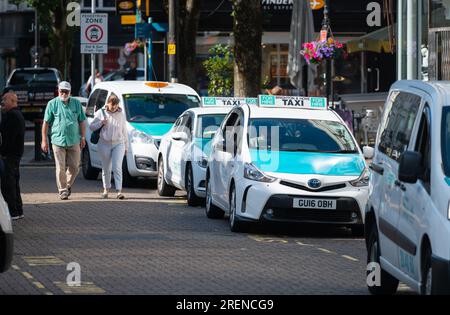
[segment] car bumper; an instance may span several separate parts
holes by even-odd
[[[278,222],[311,223],[318,223],[338,225],[358,225],[363,224],[363,213],[367,200],[367,196],[368,192],[366,187],[358,188],[352,186],[348,184],[343,188],[322,192],[310,192],[280,184],[279,181],[272,183],[261,183],[247,180],[243,180],[239,188],[236,189],[238,200],[241,200],[240,207],[239,216],[251,220]],[[336,200],[337,209],[333,210],[293,208],[294,198],[313,198],[331,200]]]
[[[13,256],[13,233],[1,233],[0,236],[0,272],[4,272],[8,270],[10,268]]]
[[[206,168],[203,168],[197,165],[197,162],[193,161],[192,164],[194,180],[194,190],[197,196],[203,198],[207,197],[206,196],[206,180],[205,182],[206,176]]]
[[[158,150],[154,144],[131,144],[127,154],[127,161],[128,171],[131,176],[136,177],[150,177],[154,178],[157,177],[157,164]]]

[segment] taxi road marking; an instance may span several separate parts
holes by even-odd
[[[335,253],[329,250],[322,248],[316,248],[319,250],[323,252],[331,254],[335,254]]]
[[[358,262],[359,260],[353,257],[346,255],[342,255],[342,257],[352,261]]]
[[[30,280],[35,278],[29,273],[27,272],[22,272],[22,274],[25,278]]]
[[[67,283],[61,282],[53,282],[54,284],[66,294],[102,294],[107,293],[103,289],[97,286],[92,282],[82,282],[80,286],[68,286]]]
[[[48,266],[61,265],[65,265],[64,261],[54,256],[29,256],[25,257],[22,257],[29,266]]]

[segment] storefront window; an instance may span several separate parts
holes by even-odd
[[[430,8],[431,12],[430,17],[430,28],[435,28],[450,27],[450,1],[448,0],[430,0]]]

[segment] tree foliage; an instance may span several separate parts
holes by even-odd
[[[70,62],[72,55],[73,41],[76,28],[68,26],[66,21],[67,15],[66,7],[69,2],[79,2],[81,1],[67,0],[13,0],[14,4],[26,3],[27,5],[36,9],[38,13],[41,32],[46,33],[48,37],[51,54],[52,64],[62,72],[66,80],[70,71]]]
[[[210,56],[203,64],[206,70],[209,79],[208,94],[211,96],[231,96],[233,89],[233,75],[234,69],[233,62],[234,58],[230,46],[220,45],[221,44],[213,46],[209,51]]]
[[[262,55],[261,43],[262,35],[262,9],[260,0],[231,0],[233,5],[233,32],[235,44],[234,49],[235,62],[234,91],[234,95],[238,97],[255,97],[260,93],[261,79]]]

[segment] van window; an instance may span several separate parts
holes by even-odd
[[[422,115],[418,134],[415,147],[415,151],[421,153],[422,156],[421,169],[423,173],[421,180],[424,186],[428,193],[430,193],[430,187],[431,165],[431,142],[430,131],[429,108],[427,104],[424,112]]]
[[[399,159],[401,155],[408,147],[415,120],[420,106],[421,98],[414,94],[404,92],[400,92],[394,99],[386,120],[381,130],[380,129],[381,134],[380,143],[378,149],[389,157],[395,160]]]
[[[96,111],[102,108],[106,103],[107,95],[108,95],[108,91],[107,90],[99,89],[99,93],[97,98],[96,101],[94,109]]]
[[[450,106],[446,107],[445,106],[443,110],[442,133],[441,137],[442,147],[442,158],[444,167],[445,175],[450,178]]]
[[[94,91],[89,98],[88,103],[86,110],[86,116],[88,117],[92,117],[94,116],[95,108],[96,101],[100,90],[98,90],[98,89]]]

